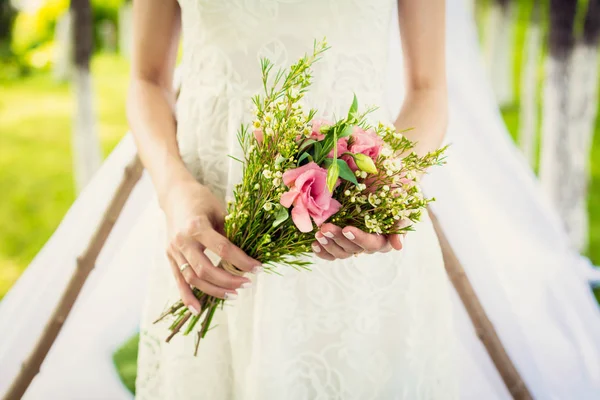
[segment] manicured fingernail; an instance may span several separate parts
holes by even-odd
[[[323,235],[329,238],[334,238],[334,234],[330,232],[323,232]]]
[[[316,236],[316,238],[319,243],[323,245],[327,245],[328,241],[325,237],[320,237]]]
[[[263,272],[263,267],[261,266],[257,266],[253,268],[251,272],[255,274],[259,274],[259,273]]]
[[[355,240],[355,236],[352,232],[348,231],[347,232],[343,232],[343,234],[347,239],[351,240]]]
[[[314,245],[313,243],[312,248],[315,253],[317,253],[321,252],[321,250],[320,246],[319,246],[315,244]]]
[[[224,297],[225,297],[226,300],[233,300],[237,299],[238,295],[234,293],[232,293],[226,292]]]
[[[187,307],[190,312],[195,316],[198,316],[199,314],[199,312],[197,308],[191,305]]]
[[[246,282],[242,284],[241,287],[242,288],[246,289],[247,288],[251,288],[253,286],[252,282]]]

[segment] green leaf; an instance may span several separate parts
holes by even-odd
[[[298,160],[298,163],[296,164],[300,165],[301,162],[308,158],[310,162],[312,159],[311,155],[307,152],[306,152],[302,154]]]
[[[301,151],[305,149],[312,144],[317,142],[316,140],[312,139],[308,139],[303,142],[299,149],[299,151]]]
[[[332,194],[336,184],[339,177],[339,165],[336,163],[332,163],[329,167],[327,171],[327,176],[326,180],[327,186],[330,192],[331,192]]]
[[[289,217],[288,209],[280,205],[279,205],[275,214],[275,220],[272,225],[274,228],[278,226],[288,219]]]
[[[314,158],[318,160],[319,158],[320,160],[323,151],[322,142],[315,142],[314,145]]]
[[[353,131],[353,126],[348,126],[350,125],[346,126],[345,126],[342,131],[338,134],[338,139],[340,138],[347,137],[351,135]]]
[[[348,113],[348,118],[349,120],[355,118],[355,114],[357,113],[358,107],[358,101],[356,96],[354,93],[353,100],[353,101]]]
[[[355,184],[355,185],[359,185],[355,175],[345,161],[341,159],[337,159],[337,163],[339,167],[339,175],[341,178],[351,182]]]

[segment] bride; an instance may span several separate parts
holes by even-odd
[[[260,261],[251,258],[223,237],[224,200],[240,176],[240,165],[227,157],[239,153],[235,133],[241,122],[250,121],[250,97],[262,89],[258,58],[265,56],[282,66],[301,58],[315,38],[326,37],[331,48],[318,63],[307,103],[326,115],[338,115],[347,108],[354,91],[362,103],[385,105],[385,82],[387,67],[387,43],[393,0],[345,2],[329,1],[252,2],[185,0],[147,0],[134,2],[134,41],[132,80],[128,108],[131,127],[142,160],[156,189],[158,202],[165,216],[166,256],[158,253],[148,274],[150,280],[141,329],[136,396],[141,399],[209,398],[214,399],[453,399],[458,395],[453,351],[455,346],[448,284],[436,235],[427,216],[408,237],[368,234],[355,228],[324,223],[316,232],[312,248],[316,259],[311,273],[282,269],[281,276],[263,273]],[[398,10],[406,63],[406,98],[396,123],[397,128],[418,127],[409,134],[423,154],[441,146],[447,119],[445,52],[445,9],[443,0],[400,0]],[[194,334],[164,343],[167,325],[151,323],[164,309],[165,304],[180,297],[194,316],[201,308],[190,287],[227,300],[226,307],[215,316],[213,329],[202,343],[197,357],[192,356]],[[177,110],[171,85],[181,29],[183,41],[182,84]],[[207,253],[214,253],[250,274],[241,278],[214,266]],[[384,106],[378,118],[392,122],[393,115]]]
[[[247,115],[245,101],[257,91],[258,57],[265,56],[284,66],[311,48],[312,40],[326,36],[333,47],[316,66],[311,103],[329,112],[347,108],[348,94],[355,90],[363,104],[383,105],[376,117],[393,120],[400,108],[399,124],[419,127],[415,135],[424,146],[437,146],[444,130],[445,96],[416,97],[424,79],[442,74],[437,58],[442,59],[443,8],[432,0],[375,1],[267,0],[257,1],[181,0],[181,14],[173,1],[136,1],[137,39],[131,112],[132,125],[148,170],[130,197],[58,337],[24,399],[131,399],[115,371],[112,354],[139,329],[140,312],[144,308],[137,383],[139,398],[208,398],[252,396],[286,390],[281,398],[452,398],[458,385],[460,399],[507,399],[511,397],[475,332],[457,295],[448,289],[429,219],[424,221],[402,241],[390,240],[399,250],[319,262],[311,273],[286,272],[284,277],[248,273],[252,286],[237,289],[213,283],[213,276],[198,280],[239,296],[228,300],[217,327],[206,336],[200,357],[191,358],[191,343],[181,339],[164,345],[166,326],[148,323],[180,294],[174,276],[187,261],[185,252],[166,251],[168,241],[193,210],[217,209],[228,195],[240,172],[225,157],[238,151],[231,136]],[[448,165],[432,170],[422,183],[429,196],[435,196],[434,211],[508,353],[536,399],[600,399],[600,312],[587,283],[595,274],[569,246],[556,214],[541,194],[534,176],[508,136],[480,61],[475,25],[462,0],[448,0],[445,20],[448,93]],[[5,392],[37,340],[86,247],[136,148],[128,134],[76,201],[52,237],[0,304],[0,394]],[[323,225],[315,258],[345,257],[357,249],[334,245],[351,245],[334,227]],[[183,86],[176,113],[169,83],[180,14],[183,25]],[[344,227],[370,251],[387,244]],[[404,62],[395,18],[397,5],[401,22]],[[194,268],[186,267],[183,276],[193,278]],[[195,197],[179,181],[203,194]],[[155,198],[162,190],[163,211]],[[244,268],[254,268],[253,259]]]

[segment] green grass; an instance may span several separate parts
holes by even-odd
[[[0,99],[0,191],[3,195],[0,209],[0,298],[4,295],[53,232],[75,197],[71,156],[71,135],[73,100],[68,84],[55,82],[49,73],[41,73],[19,80],[1,82]],[[95,102],[103,151],[107,155],[127,130],[125,115],[125,92],[127,83],[128,65],[126,61],[114,55],[101,54],[93,59],[92,70],[94,77]]]
[[[115,352],[113,356],[113,360],[117,368],[117,371],[124,385],[133,393],[135,393],[135,383],[137,371],[137,361],[138,349],[139,335],[134,335]]]

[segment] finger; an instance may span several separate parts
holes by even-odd
[[[394,250],[402,250],[403,246],[403,239],[405,234],[391,234],[393,235],[389,235],[388,239],[389,243]]]
[[[190,285],[209,295],[223,299],[234,299],[238,296],[236,290],[222,288],[217,286],[198,277],[191,266],[191,264],[187,261],[181,253],[175,250],[171,252],[171,253],[177,264],[180,273],[189,287]],[[182,271],[180,267],[186,263],[190,265]]]
[[[334,259],[336,258],[329,253],[316,241],[311,244],[312,249],[316,256],[322,259],[330,261],[336,260]]]
[[[229,241],[226,237],[214,230],[211,225],[205,222],[205,228],[193,233],[193,237],[222,259],[230,263],[242,271],[258,273],[262,269],[262,265],[259,261],[252,258],[239,248]]]
[[[385,249],[385,247],[388,241],[386,237],[382,235],[373,234],[367,233],[355,227],[351,226],[347,226],[342,229],[342,234],[351,241],[355,244],[359,246],[367,252],[378,252]]]
[[[194,295],[191,288],[185,279],[180,271],[178,262],[170,255],[168,255],[168,259],[172,270],[181,299],[185,306],[191,311],[193,315],[199,315],[201,311],[200,304],[198,300]]]
[[[329,239],[333,240],[337,245],[341,247],[347,252],[352,254],[365,251],[364,249],[358,245],[354,243],[348,238],[344,236],[342,232],[342,228],[330,223],[325,223],[327,224],[322,225],[320,229],[324,236]]]
[[[317,240],[323,249],[334,257],[340,259],[344,259],[349,257],[353,255],[353,253],[346,252],[343,248],[339,246],[332,240],[327,238],[319,231],[318,231],[315,236]]]
[[[213,265],[204,252],[201,244],[190,239],[185,241],[180,248],[181,252],[188,261],[199,279],[204,280],[224,289],[237,289],[241,287],[247,288],[251,286],[251,281],[245,277],[235,275]]]
[[[393,249],[397,250],[401,250],[403,247],[403,242],[406,235],[406,233],[401,233],[403,234],[397,234],[389,235],[388,239],[390,244]],[[398,228],[405,228],[411,225],[412,223],[410,220],[406,219],[399,221],[398,225],[397,223]]]

